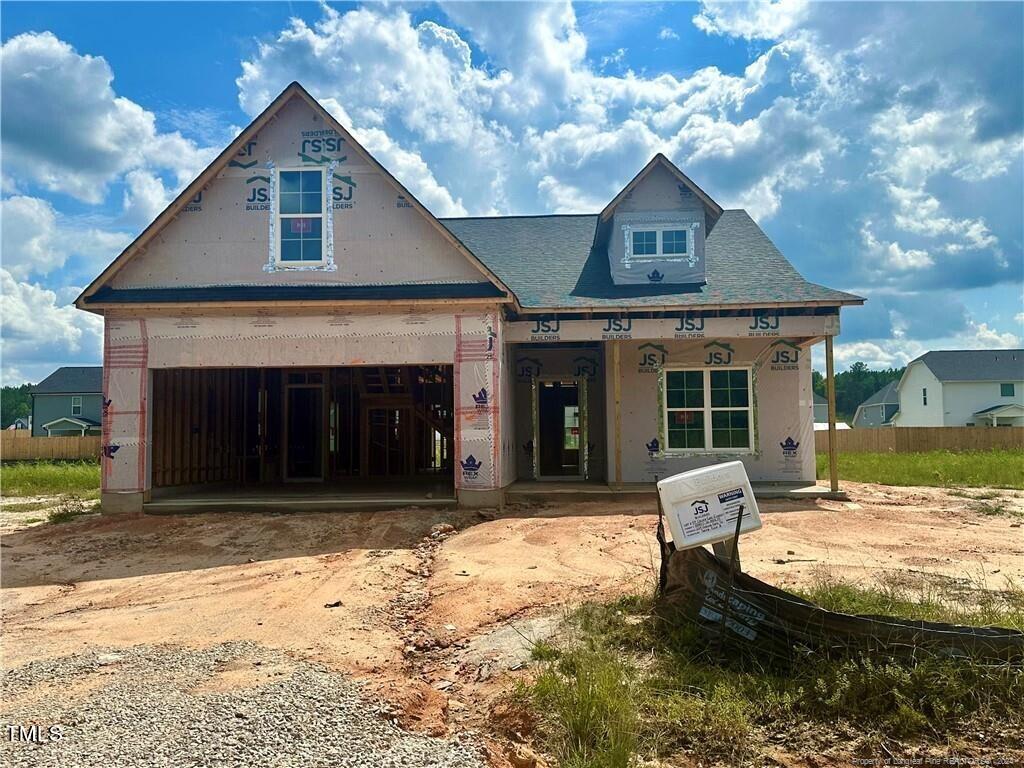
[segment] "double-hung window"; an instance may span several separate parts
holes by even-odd
[[[703,368],[699,369],[666,369],[664,390],[665,430],[668,450],[697,452],[714,451],[734,452],[751,450],[753,446],[752,429],[753,422],[751,384],[751,374],[749,368]]]
[[[76,396],[72,396],[71,407],[71,414],[74,416],[80,416],[82,413],[82,405],[83,401],[82,396]]]
[[[324,236],[324,170],[317,168],[290,170],[280,170],[278,178],[278,230],[279,262],[285,265],[305,266],[323,264],[325,259]]]
[[[642,260],[646,258],[654,258],[680,256],[686,256],[688,252],[688,233],[686,229],[652,229],[646,230],[634,229],[631,233],[631,258],[635,260]]]

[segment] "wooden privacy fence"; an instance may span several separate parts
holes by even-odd
[[[97,459],[100,453],[100,436],[75,436],[14,438],[0,431],[0,459],[6,461],[44,459]]]
[[[954,451],[1009,449],[1024,449],[1024,427],[883,427],[836,431],[838,452],[888,452],[899,453],[922,452],[941,450]],[[828,431],[816,431],[815,436],[815,452],[824,453],[828,451]]]

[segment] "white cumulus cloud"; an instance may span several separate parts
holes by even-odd
[[[112,86],[113,74],[104,57],[78,54],[73,47],[49,32],[20,34],[7,40],[0,49],[0,75],[2,87],[2,142],[6,174],[14,174],[49,191],[65,194],[94,205],[104,200],[109,183],[131,169],[147,166],[171,171],[181,185],[213,158],[214,149],[201,149],[178,133],[158,132],[154,115],[133,101],[117,95]]]

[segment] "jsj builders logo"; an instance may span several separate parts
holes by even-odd
[[[271,180],[269,175],[265,173],[256,173],[246,178],[247,194],[245,202],[245,209],[247,212],[270,211],[270,184]]]
[[[611,340],[632,339],[632,320],[629,318],[624,319],[618,318],[608,318],[605,322],[601,330],[603,340]]]
[[[705,354],[704,365],[728,365],[732,363],[734,352],[733,348],[729,345],[718,341],[714,341],[704,346]]]
[[[332,129],[321,129],[323,130],[305,131],[301,133],[300,150],[297,155],[303,164],[311,164],[326,165],[332,162],[343,163],[348,158],[340,153],[345,149],[345,139]]]
[[[530,330],[530,341],[556,341],[560,339],[560,321],[556,319],[550,320],[539,319],[534,322],[533,326]]]
[[[705,317],[682,317],[678,319],[674,332],[674,337],[678,339],[684,339],[705,338]]]
[[[351,209],[353,206],[353,195],[356,187],[356,183],[350,175],[340,175],[335,172],[332,176],[332,205],[335,210],[342,209]]]
[[[747,327],[747,336],[755,336],[760,337],[780,335],[780,319],[778,315],[759,315],[750,318],[750,322]]]
[[[663,346],[652,343],[646,343],[637,348],[640,355],[638,362],[638,373],[658,373],[664,365],[667,358],[667,349]]]
[[[238,151],[233,159],[228,164],[228,168],[238,168],[246,170],[252,169],[256,166],[258,161],[255,157],[255,149],[257,145],[257,140],[253,139],[248,142]]]
[[[795,371],[799,369],[799,362],[801,350],[798,345],[787,340],[780,340],[772,344],[770,348],[769,367],[771,371]]]
[[[573,375],[579,377],[584,377],[589,381],[593,381],[596,377],[598,365],[596,358],[581,356],[573,359]]]
[[[541,373],[542,367],[542,363],[539,359],[531,357],[517,358],[516,365],[516,372],[517,378],[521,381],[528,381],[535,377],[538,377]]]

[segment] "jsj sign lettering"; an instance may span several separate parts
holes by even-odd
[[[793,338],[839,335],[839,315],[813,316],[790,316],[774,314],[743,317],[689,317],[658,319],[613,318],[598,320],[569,320],[547,319],[512,322],[505,340],[512,342],[620,340],[641,339],[695,339],[776,337]]]

